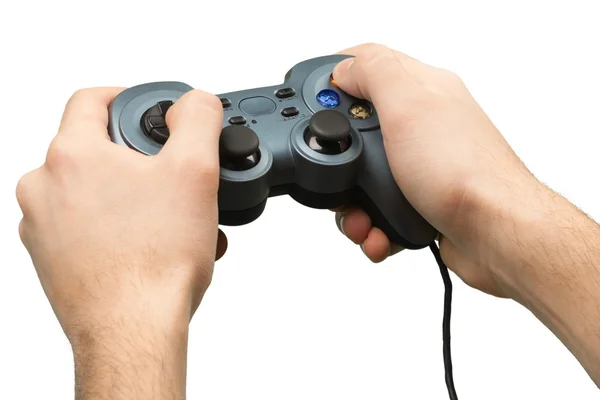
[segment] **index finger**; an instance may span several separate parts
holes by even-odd
[[[100,137],[108,139],[107,129],[108,123],[108,109],[111,103],[114,99],[124,88],[112,87],[100,87],[79,90],[73,94],[67,103],[61,121],[59,129],[59,135],[64,136],[75,136],[80,135]]]

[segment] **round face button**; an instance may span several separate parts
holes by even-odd
[[[340,97],[338,93],[333,90],[329,89],[325,89],[320,91],[317,95],[317,101],[324,107],[329,108],[333,108],[337,107],[340,103]]]
[[[350,107],[349,112],[352,117],[358,119],[365,119],[369,118],[372,114],[372,110],[371,109],[368,105],[360,103],[355,103]]]
[[[332,85],[338,88],[339,88],[339,86],[336,82],[333,77],[333,73],[331,73],[330,77],[330,81]]]

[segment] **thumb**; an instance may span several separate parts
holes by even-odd
[[[170,132],[169,138],[158,156],[179,159],[198,158],[206,165],[218,164],[219,160],[218,155],[220,133],[222,128],[223,113],[221,101],[214,95],[198,90],[193,90],[186,93],[169,108],[166,117],[166,122]]]
[[[403,59],[393,50],[383,45],[369,44],[349,49],[341,53],[354,56],[354,57],[346,59],[337,64],[333,71],[333,81],[345,92],[355,97],[366,99],[374,103],[383,102],[394,94],[398,95],[403,86],[412,82],[412,78],[403,64]]]

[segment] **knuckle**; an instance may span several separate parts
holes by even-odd
[[[23,210],[28,209],[27,205],[30,201],[31,183],[33,176],[33,172],[29,172],[21,177],[18,182],[16,188],[16,195],[17,201]]]
[[[207,93],[205,102],[207,107],[213,111],[213,112],[220,113],[222,112],[223,106],[220,100],[217,96],[210,94]]]
[[[66,139],[60,137],[56,137],[51,143],[48,149],[46,157],[46,165],[51,169],[71,164],[74,160],[75,152],[73,151],[71,146]]]
[[[365,49],[367,54],[368,53],[375,53],[384,51],[388,51],[389,49],[388,47],[380,43],[374,42],[366,42],[368,43],[364,43],[361,47]]]
[[[443,73],[446,78],[446,79],[454,81],[462,81],[462,80],[458,74],[453,71],[445,69],[442,69]]]
[[[358,57],[358,62],[361,62],[364,67],[368,69],[375,67],[381,63],[389,61],[389,57],[393,54],[391,49],[383,45],[372,45],[369,49],[369,51],[365,53],[363,57]]]
[[[25,225],[25,221],[22,219],[19,224],[18,229],[19,236],[21,241],[24,245],[27,245],[28,241],[28,237],[27,230]]]
[[[443,81],[452,85],[462,85],[464,84],[462,78],[456,73],[450,70],[441,68],[443,69],[439,69],[439,73]]]
[[[85,100],[93,96],[94,89],[90,88],[83,88],[76,90],[71,96],[68,101],[68,105],[69,104],[77,103],[83,100]]]
[[[394,51],[387,47],[382,45],[373,45],[369,51],[355,58],[354,68],[358,76],[361,76],[364,83],[368,87],[378,83],[383,83],[382,80],[389,79],[391,75],[395,77],[398,72],[397,66],[398,60],[395,56]]]
[[[223,112],[221,103],[218,97],[200,90],[193,90],[187,93],[172,106],[167,113],[166,117],[168,126],[173,124],[184,115],[192,115],[197,118],[199,117],[217,120],[222,120]]]
[[[195,109],[199,109],[198,108],[207,110],[211,112],[218,113],[222,111],[222,106],[220,100],[216,96],[203,91],[198,90],[194,90],[189,92],[187,96],[187,104]]]

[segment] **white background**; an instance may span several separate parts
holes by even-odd
[[[464,79],[472,92],[534,174],[596,218],[600,218],[598,183],[600,132],[600,13],[597,1],[312,1],[213,1],[209,2],[55,1],[5,1],[0,5],[0,104],[3,112],[0,180],[0,399],[65,399],[74,396],[71,350],[40,288],[33,267],[16,234],[20,213],[13,194],[18,177],[43,162],[47,146],[54,135],[65,103],[75,89],[92,86],[130,86],[151,81],[178,80],[214,93],[278,84],[293,64],[363,42],[381,42],[431,64],[454,70]],[[191,325],[188,398],[285,400],[290,399],[446,399],[441,352],[442,283],[434,259],[428,251],[405,252],[377,266],[366,261],[360,250],[337,232],[332,212],[307,209],[285,197],[270,200],[262,217],[250,226],[224,229],[230,240],[229,253],[217,264],[214,281]],[[456,386],[461,399],[597,399],[598,390],[575,359],[552,334],[527,311],[510,301],[495,299],[472,290],[455,278],[453,341]]]

